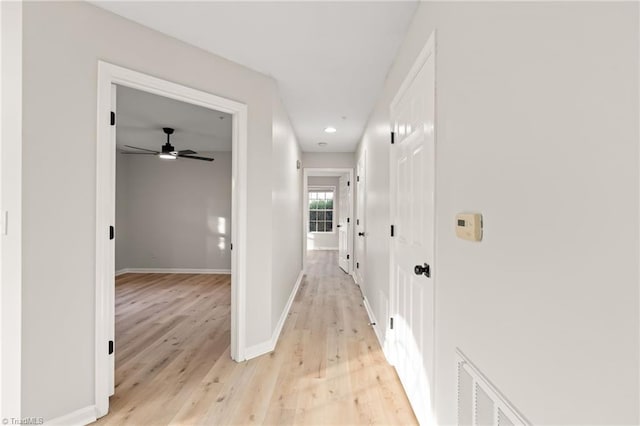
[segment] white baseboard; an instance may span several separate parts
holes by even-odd
[[[245,348],[245,358],[248,360],[273,351],[277,344],[281,332],[296,295],[304,276],[304,269],[299,274],[285,306],[278,322],[271,336],[270,340]]]
[[[92,423],[97,420],[96,413],[96,407],[92,405],[77,410],[67,414],[50,420],[45,422],[44,425],[51,426],[59,425],[62,426],[83,426]]]
[[[368,315],[370,322],[376,325],[372,325],[372,327],[379,343],[381,348],[385,349],[384,348],[383,340],[379,333],[379,326],[382,326],[377,321],[375,317],[366,297],[363,298],[364,305]]]
[[[154,273],[177,274],[231,274],[231,269],[210,269],[188,268],[125,268],[115,272],[115,277],[127,273]]]
[[[307,249],[311,251],[318,250],[329,250],[336,251],[339,249],[336,245],[336,247],[317,247],[309,248]]]

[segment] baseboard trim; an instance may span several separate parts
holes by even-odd
[[[115,277],[127,273],[155,273],[178,274],[231,274],[231,269],[210,269],[188,268],[125,268],[119,270],[115,272]]]
[[[319,247],[309,248],[307,249],[311,251],[318,250],[327,250],[336,251],[339,249],[336,245],[336,247]]]
[[[299,288],[304,277],[304,270],[301,270],[297,278],[295,285],[291,292],[288,300],[270,339],[270,340],[245,348],[245,358],[248,360],[273,351],[276,346],[285,322],[287,318],[292,305]]]
[[[91,423],[95,422],[97,420],[96,411],[96,407],[92,405],[77,410],[67,414],[50,420],[45,422],[44,425],[51,426],[84,426]]]
[[[384,352],[384,349],[383,340],[379,333],[379,328],[378,328],[380,325],[377,321],[368,301],[366,297],[363,298],[364,304],[364,306],[368,315],[370,322],[373,324],[372,327],[379,343]]]

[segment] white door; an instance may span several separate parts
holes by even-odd
[[[432,39],[429,43],[410,72],[391,106],[391,118],[396,140],[391,147],[391,216],[394,235],[391,239],[391,302],[393,325],[391,332],[391,357],[419,422],[423,424],[431,424],[434,420],[432,415],[434,356],[434,273],[431,269],[434,261],[434,219],[435,137],[434,133],[435,113],[435,62]]]
[[[366,151],[364,151],[358,161],[356,171],[356,192],[357,202],[355,218],[355,224],[354,228],[356,233],[355,236],[355,279],[360,286],[364,286],[364,265],[366,253],[366,216],[365,212],[366,206]]]
[[[339,265],[346,273],[350,273],[350,260],[348,239],[349,231],[349,223],[347,222],[350,212],[350,185],[347,176],[342,175],[339,179],[338,221],[339,255]]]

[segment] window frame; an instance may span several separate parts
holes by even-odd
[[[316,234],[332,234],[336,233],[336,217],[335,213],[336,209],[336,186],[324,185],[315,185],[307,187],[307,204],[306,208],[307,212],[307,224],[306,222],[307,233]],[[318,211],[331,212],[332,219],[331,220],[331,231],[310,231],[310,225],[312,221],[311,216],[312,209],[310,207],[310,203],[311,199],[310,194],[313,192],[331,192],[333,195],[332,201],[333,201],[331,209],[313,209],[313,211],[318,212]],[[326,223],[327,222],[326,217],[323,221]],[[318,222],[317,219],[313,222]]]

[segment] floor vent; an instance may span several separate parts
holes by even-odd
[[[502,395],[491,383],[469,360],[458,348],[457,352],[458,404],[458,426],[502,426],[531,425]]]

